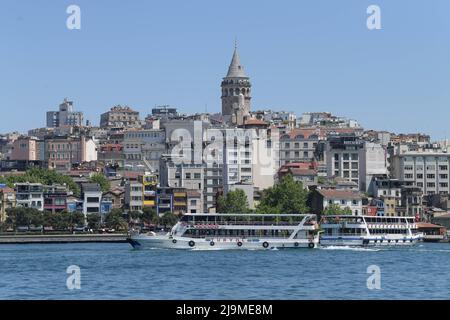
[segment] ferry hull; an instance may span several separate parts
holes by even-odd
[[[263,250],[289,248],[317,248],[319,243],[318,238],[313,240],[303,239],[260,239],[256,240],[238,239],[202,239],[174,237],[170,238],[167,236],[156,236],[139,235],[128,238],[128,242],[136,249],[152,248],[155,249],[173,249],[196,250]]]
[[[320,246],[334,246],[367,247],[376,247],[399,246],[411,246],[415,245],[422,240],[422,236],[418,235],[417,236],[401,237],[344,237],[346,236],[338,237],[321,237],[320,242]]]

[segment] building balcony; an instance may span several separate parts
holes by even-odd
[[[174,197],[179,197],[183,198],[181,197],[186,197],[187,195],[187,193],[185,192],[175,192],[174,195]]]

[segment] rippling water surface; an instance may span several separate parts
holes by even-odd
[[[0,299],[446,299],[450,298],[450,244],[423,244],[410,248],[388,249],[337,248],[258,251],[219,251],[134,250],[127,244],[53,244],[49,245],[0,245]],[[66,268],[72,264],[81,268],[81,290],[68,290],[66,284],[67,277]],[[366,285],[368,276],[367,267],[375,264],[381,268],[381,290],[369,290]]]

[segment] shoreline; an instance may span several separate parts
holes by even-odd
[[[34,244],[77,243],[127,243],[127,234],[58,234],[54,235],[0,235],[0,245],[5,244]]]

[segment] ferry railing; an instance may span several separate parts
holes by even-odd
[[[222,221],[216,221],[218,222],[210,221],[212,222],[207,221],[203,221],[201,222],[196,222],[194,223],[190,222],[187,224],[196,226],[201,225],[219,225],[223,226],[230,225],[235,226],[246,225],[267,226],[298,226],[301,222],[302,221],[294,222],[273,222],[251,221],[236,221],[238,222],[230,221],[226,222]],[[314,224],[312,223],[306,223],[303,225],[308,226],[314,226]]]

